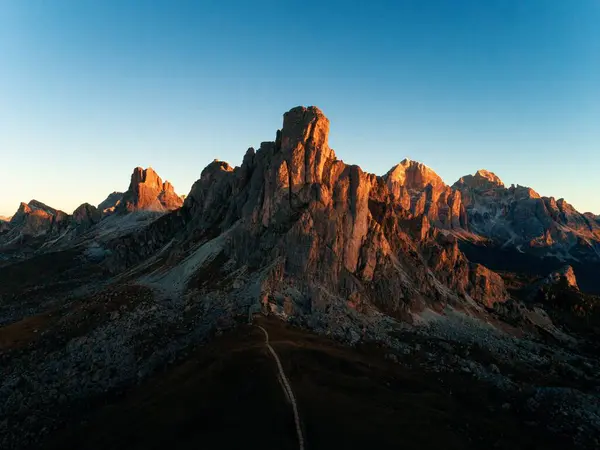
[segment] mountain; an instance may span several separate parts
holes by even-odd
[[[382,420],[391,425],[372,441],[393,447],[405,443],[392,426],[418,414],[420,424],[427,417],[426,437],[449,429],[454,448],[486,446],[529,448],[541,442],[549,448],[595,448],[599,434],[598,411],[600,300],[588,290],[594,283],[595,253],[583,251],[571,240],[594,237],[593,217],[577,212],[559,200],[553,214],[550,203],[526,187],[506,187],[493,173],[481,170],[448,187],[430,167],[405,159],[381,177],[339,160],[328,142],[330,122],[317,107],[295,107],[286,113],[274,139],[248,149],[238,167],[216,159],[205,168],[184,199],[151,169],[135,168],[127,192],[113,194],[97,208],[84,203],[70,217],[39,203],[24,205],[11,221],[11,231],[38,227],[43,244],[25,258],[0,264],[0,423],[11,423],[0,436],[1,448],[36,448],[55,439],[55,448],[85,448],[96,448],[130,444],[141,430],[152,430],[144,441],[180,444],[198,428],[192,417],[212,417],[202,434],[232,429],[225,416],[236,422],[256,407],[255,390],[266,413],[282,419],[272,449],[296,444],[290,405],[296,401],[311,448],[331,448],[340,442],[367,441]],[[185,402],[185,414],[164,413],[188,398],[201,398],[203,402]],[[331,431],[352,428],[342,440],[325,442]],[[552,241],[526,246],[548,228]],[[159,387],[162,393],[156,411],[149,400]],[[464,426],[455,420],[456,410],[472,418]],[[129,410],[136,426],[119,425]],[[284,355],[277,365],[269,358],[277,351]],[[568,268],[554,253],[571,257]],[[120,435],[93,431],[118,428]],[[413,448],[421,448],[424,438],[413,439]],[[366,390],[376,390],[376,398],[360,395]],[[232,374],[246,373],[243,384]],[[291,383],[274,370],[287,372]]]
[[[59,232],[65,226],[68,221],[68,214],[56,209],[36,200],[32,200],[28,203],[21,203],[17,211],[12,217],[9,223],[10,227],[9,231],[2,237],[2,241],[6,243],[25,240],[39,237]]]
[[[133,172],[129,189],[125,193],[113,192],[97,207],[87,203],[82,204],[70,215],[35,200],[21,204],[18,210],[8,223],[0,222],[0,251],[5,257],[21,259],[36,253],[52,251],[71,247],[89,242],[102,242],[146,225],[167,211],[180,207],[183,203],[183,197],[178,196],[169,182],[163,182],[151,168],[145,170],[138,167]],[[115,213],[119,213],[117,217],[109,217]]]
[[[142,210],[157,211],[170,211],[181,207],[183,203],[183,199],[175,193],[173,186],[167,181],[163,182],[156,172],[151,168],[144,169],[140,167],[136,167],[133,171],[130,184],[128,189],[117,206],[117,211],[125,211],[129,212]]]
[[[490,172],[480,170],[474,175],[464,176],[452,186],[462,194],[463,203],[469,219],[469,230],[489,239],[504,247],[511,246],[521,252],[528,252],[540,256],[553,256],[562,260],[588,261],[597,262],[600,258],[600,223],[593,215],[580,213],[563,199],[556,200],[552,197],[543,197],[530,188],[518,185],[507,188],[497,176]]]
[[[167,181],[163,182],[159,175],[151,168],[144,169],[140,167],[136,167],[132,172],[129,188],[124,193],[115,191],[108,195],[106,199],[98,205],[98,210],[105,216],[110,215],[116,212],[124,213],[138,211],[149,211],[162,212],[174,210],[182,206],[185,196],[176,194],[173,186]]]
[[[259,150],[249,149],[240,167],[234,169],[226,163],[216,160],[204,169],[185,200],[182,211],[161,218],[139,233],[130,236],[112,250],[111,267],[114,271],[132,270],[131,264],[147,258],[174,238],[201,253],[206,251],[201,244],[210,237],[211,254],[223,261],[218,278],[227,278],[247,266],[253,274],[254,283],[258,283],[262,306],[285,316],[310,317],[348,303],[355,309],[376,308],[390,315],[409,319],[412,312],[421,310],[433,302],[460,304],[467,308],[481,308],[474,301],[488,306],[508,298],[501,277],[481,265],[471,264],[459,250],[457,240],[431,229],[413,236],[409,230],[423,226],[421,222],[398,212],[401,208],[386,182],[399,182],[363,172],[358,166],[348,165],[337,159],[328,144],[329,121],[318,108],[294,108],[284,115],[283,127],[274,142],[263,142]],[[416,190],[431,185],[431,181],[418,175],[420,168],[409,163],[406,178]],[[172,264],[179,258],[171,256]],[[239,300],[244,304],[249,298]]]
[[[395,203],[399,204],[409,217],[425,219],[424,226],[426,230],[431,225],[441,229],[452,229],[458,231],[466,231],[468,227],[466,213],[462,204],[460,192],[454,190],[447,186],[434,171],[421,163],[406,159],[386,173],[383,177]]]

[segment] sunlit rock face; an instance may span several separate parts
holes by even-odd
[[[99,223],[101,219],[101,212],[92,205],[85,203],[76,208],[72,215],[56,209],[36,200],[32,200],[28,203],[21,203],[17,211],[8,223],[4,233],[0,239],[0,246],[12,245],[13,247],[24,242],[33,249],[50,247],[60,240],[61,244],[69,242],[74,238]]]
[[[461,193],[450,188],[433,170],[421,163],[405,159],[385,174],[383,178],[394,200],[406,213],[408,217],[421,220],[426,219],[425,227],[431,226],[444,229],[467,230],[468,226],[467,216],[462,203]]]
[[[576,276],[572,266],[566,265],[560,269],[550,274],[544,279],[543,283],[547,285],[556,285],[559,283],[564,282],[566,286],[574,289],[579,290],[579,288]]]
[[[482,266],[471,264],[460,250],[456,238],[439,233],[438,226],[445,231],[466,226],[466,215],[461,206],[461,195],[446,185],[432,170],[421,164],[405,160],[385,176],[377,176],[337,159],[328,142],[330,122],[317,107],[297,107],[284,114],[282,127],[272,142],[263,142],[258,150],[248,149],[239,167],[233,167],[226,162],[215,160],[204,169],[185,200],[183,208],[164,217],[139,234],[129,236],[126,245],[122,241],[114,248],[110,263],[115,271],[149,256],[152,248],[162,248],[174,238],[185,247],[192,246],[193,242],[218,241],[220,256],[228,270],[260,274],[260,281],[253,289],[265,304],[286,303],[288,309],[310,314],[347,304],[355,308],[375,308],[410,320],[410,312],[422,309],[429,304],[459,303],[474,300],[484,307],[508,299],[502,278]],[[403,205],[400,192],[406,192],[410,201]]]
[[[466,175],[457,181],[454,186],[457,187],[465,187],[475,189],[483,189],[504,188],[505,186],[501,179],[495,174],[484,169],[480,169],[473,175]]]
[[[133,172],[128,190],[124,193],[122,198],[115,207],[117,211],[125,211],[129,212],[141,210],[156,211],[170,211],[178,208],[183,205],[183,198],[175,193],[173,186],[167,181],[163,182],[156,172],[151,168],[144,169],[140,167],[136,167]]]
[[[21,203],[17,211],[10,220],[11,231],[24,236],[39,236],[59,229],[67,224],[69,216],[64,212],[50,207],[36,200],[32,200],[28,203]]]

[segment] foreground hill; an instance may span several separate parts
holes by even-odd
[[[442,448],[460,450],[488,448],[509,449],[563,449],[570,441],[547,433],[542,422],[545,418],[541,411],[528,411],[518,398],[506,399],[496,390],[462,372],[455,374],[433,374],[423,369],[418,362],[426,351],[420,350],[411,356],[412,364],[406,364],[407,354],[397,357],[380,348],[369,346],[349,348],[326,338],[315,336],[277,321],[263,319],[258,322],[268,330],[271,340],[294,387],[308,449],[348,448],[405,449]],[[113,449],[149,449],[186,448],[231,449],[247,447],[269,450],[297,449],[291,410],[277,378],[277,368],[264,344],[264,337],[258,328],[243,324],[193,352],[187,358],[124,395],[113,399],[84,417],[80,424],[57,433],[44,448]],[[440,347],[427,348],[440,354]]]

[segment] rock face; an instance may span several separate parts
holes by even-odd
[[[72,224],[76,227],[83,231],[89,229],[100,221],[102,217],[102,213],[99,209],[88,203],[85,203],[76,208],[71,217]]]
[[[515,247],[521,251],[529,251],[543,256],[552,254],[564,259],[578,259],[598,261],[600,257],[600,225],[591,214],[581,214],[563,199],[556,200],[552,197],[542,197],[531,188],[518,185],[507,188],[494,173],[481,170],[474,175],[465,176],[455,183],[453,187],[462,194],[463,205],[467,211],[470,231],[491,239],[502,245]]]
[[[95,225],[101,220],[101,215],[97,208],[87,203],[80,205],[71,215],[48,206],[36,200],[32,200],[28,203],[21,203],[18,210],[12,218],[7,229],[0,240],[0,245],[15,244],[22,243],[26,241],[36,249],[48,246],[60,240],[62,242],[70,241]]]
[[[456,238],[438,232],[428,225],[429,218],[449,228],[465,219],[457,195],[430,170],[406,160],[383,177],[366,173],[356,166],[339,161],[328,144],[329,121],[317,107],[296,107],[284,115],[283,125],[274,142],[262,142],[259,151],[249,148],[239,168],[216,160],[204,169],[186,199],[182,210],[158,220],[143,232],[120,241],[113,250],[112,268],[117,271],[147,257],[175,237],[188,248],[207,239],[219,242],[220,255],[229,269],[261,273],[257,292],[265,307],[310,314],[345,304],[357,309],[375,308],[395,316],[409,318],[411,312],[433,304],[447,303],[462,304],[467,296],[486,306],[508,298],[501,278],[483,267],[471,264],[459,249]],[[403,204],[399,192],[406,192],[410,197],[410,204]]]
[[[19,258],[23,258],[38,252],[63,250],[83,241],[96,242],[101,235],[103,240],[129,232],[134,229],[146,226],[151,221],[164,212],[179,208],[183,203],[183,197],[178,196],[169,182],[163,182],[151,168],[147,169],[136,168],[132,175],[129,189],[126,193],[114,192],[96,207],[88,203],[84,203],[75,209],[72,215],[50,207],[34,199],[28,203],[21,203],[18,210],[9,222],[0,221],[0,247]],[[143,218],[137,217],[134,221],[122,216],[111,218],[107,223],[102,220],[118,212],[125,213],[135,211],[145,211],[156,212],[160,214],[146,214]]]
[[[125,211],[129,212],[142,210],[155,211],[170,211],[181,207],[183,203],[183,199],[175,193],[173,186],[167,181],[163,182],[156,172],[151,168],[145,169],[138,167],[133,171],[130,184],[128,189],[123,195],[121,201],[114,205],[117,211]]]
[[[566,286],[574,289],[579,290],[576,276],[572,266],[568,265],[559,270],[552,273],[544,280],[544,284],[549,285],[556,285],[559,283],[564,282]]]
[[[10,228],[10,218],[8,217],[0,216],[0,233],[2,233],[7,232]]]
[[[426,227],[432,226],[445,229],[466,230],[468,226],[467,216],[462,203],[461,192],[450,189],[435,172],[423,164],[405,159],[399,164],[392,168],[384,177],[388,188],[393,198],[406,212],[408,217],[420,219],[426,218]]]
[[[504,188],[504,184],[499,177],[495,175],[495,174],[484,169],[476,171],[475,175],[467,175],[463,177],[455,183],[455,187],[467,187],[473,189],[485,189]]]
[[[61,211],[50,207],[36,200],[32,200],[28,203],[21,203],[17,211],[10,221],[11,229],[10,235],[21,236],[36,237],[58,231],[67,226],[69,215]]]
[[[124,193],[115,191],[108,195],[108,196],[104,201],[99,204],[97,208],[101,213],[104,217],[111,214],[114,213],[116,209],[121,202],[123,198]]]

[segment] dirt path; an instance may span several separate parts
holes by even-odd
[[[242,325],[193,350],[185,359],[161,370],[145,381],[109,398],[100,398],[78,410],[78,415],[45,439],[35,450],[62,450],[69,447],[84,450],[159,450],[180,449],[235,450],[248,447],[264,450],[296,450],[309,447],[315,450],[345,449],[420,450],[427,448],[442,448],[446,450],[478,450],[484,448],[499,450],[562,450],[569,447],[569,437],[548,432],[543,422],[535,423],[527,422],[516,407],[506,410],[502,406],[513,401],[464,373],[432,373],[417,366],[400,365],[383,358],[388,350],[375,346],[350,348],[267,317],[257,317],[255,326]],[[276,353],[264,351],[266,343],[276,349]],[[293,382],[294,396],[290,395],[284,379],[288,386]],[[301,436],[298,430],[299,421],[298,409],[301,414]],[[290,404],[298,406],[290,415]],[[279,370],[273,369],[274,357]]]
[[[285,374],[279,357],[274,349],[269,342],[269,336],[267,330],[259,325],[258,326],[263,332],[265,336],[265,344],[275,359],[279,372],[280,378],[283,384],[284,392],[289,399],[292,406],[297,435],[298,439],[299,449],[304,450],[304,440],[296,401],[290,384]]]

